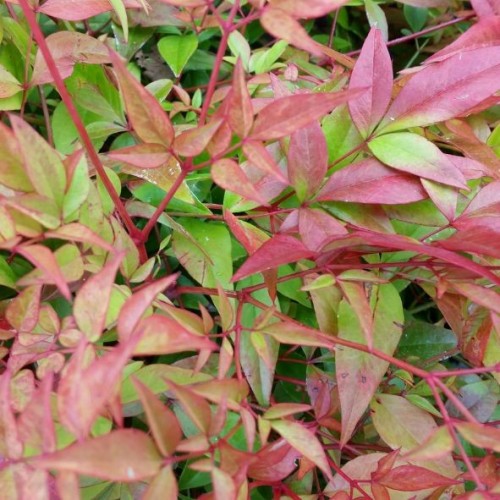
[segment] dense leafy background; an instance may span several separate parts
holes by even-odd
[[[500,496],[498,465],[500,374],[500,114],[500,5],[497,0],[473,0],[472,5],[446,0],[359,1],[329,0],[10,0],[0,4],[0,497],[7,499],[213,498],[217,500],[286,498],[487,499]]]

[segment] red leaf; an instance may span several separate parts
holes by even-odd
[[[83,2],[80,0],[47,0],[42,6],[38,8],[38,12],[45,14],[48,16],[71,21],[78,21],[86,19],[108,11],[112,10],[112,6],[109,0],[86,0]],[[141,0],[124,0],[124,5],[128,8],[142,8]]]
[[[301,454],[293,448],[283,439],[280,439],[267,445],[257,452],[255,456],[255,461],[248,467],[248,476],[259,481],[269,481],[276,482],[281,481],[291,474],[297,468],[296,461]]]
[[[247,260],[234,275],[231,281],[234,282],[256,273],[262,272],[276,267],[303,259],[308,259],[314,256],[315,252],[308,249],[300,241],[293,237],[285,235],[277,235],[264,243],[252,256],[250,256]]]
[[[253,109],[245,78],[245,74],[241,60],[239,58],[234,69],[233,82],[229,104],[228,121],[231,128],[239,137],[244,138],[249,134],[253,124]]]
[[[243,145],[243,151],[249,162],[264,172],[273,176],[281,182],[288,184],[288,181],[282,172],[280,168],[272,156],[262,143],[257,141],[246,141]]]
[[[277,8],[266,8],[260,17],[260,21],[265,30],[276,38],[284,40],[298,48],[306,51],[318,56],[322,53],[317,42],[310,38],[306,31],[297,20],[285,11]]]
[[[317,196],[318,201],[337,201],[374,204],[397,204],[412,203],[428,197],[417,178],[386,166],[373,158],[368,158],[350,165],[334,173]]]
[[[302,201],[313,195],[322,183],[328,168],[328,153],[326,140],[322,128],[318,122],[313,122],[310,124],[300,129],[293,133],[290,139],[288,154],[288,172],[290,180],[297,194],[298,198]]]
[[[180,155],[187,157],[195,157],[203,152],[214,135],[222,124],[222,120],[218,118],[214,118],[208,123],[200,127],[192,128],[182,133],[176,137],[174,145],[175,151]]]
[[[300,236],[306,247],[312,251],[317,251],[329,240],[333,237],[339,235],[347,234],[346,228],[331,215],[321,209],[301,208],[299,211],[299,216],[298,223]]]
[[[151,438],[144,433],[134,429],[121,429],[86,441],[74,444],[57,452],[28,459],[30,464],[35,467],[49,470],[66,471],[113,481],[134,482],[154,476],[160,469],[162,460]]]
[[[104,329],[112,288],[118,270],[124,256],[123,252],[114,256],[105,266],[102,270],[90,277],[80,288],[75,298],[73,312],[77,324],[82,333],[91,341],[96,341],[101,335]]]
[[[141,140],[147,143],[154,143],[163,145],[168,148],[174,140],[174,129],[167,115],[155,97],[138,82],[136,78],[132,76],[121,59],[119,55],[114,52],[110,51],[110,57],[118,79],[123,96],[129,120],[135,132]]]
[[[325,16],[327,14],[338,9],[345,4],[348,3],[347,0],[270,0],[269,2],[272,6],[285,11],[295,17],[303,19],[308,19]]]
[[[150,169],[158,168],[167,163],[171,156],[163,145],[157,144],[140,144],[112,151],[107,154],[108,157],[114,160],[126,163],[139,168]]]
[[[383,248],[389,248],[414,252],[427,255],[470,271],[476,275],[489,279],[493,283],[500,285],[500,278],[486,268],[478,264],[463,256],[438,247],[425,244],[406,236],[391,234],[381,234],[365,231],[359,231],[348,236],[331,243],[324,249],[338,250],[342,248],[349,248],[359,245],[372,245]],[[443,245],[447,240],[443,240],[439,245]]]
[[[252,183],[238,164],[233,160],[226,158],[219,160],[212,165],[211,174],[214,182],[224,189],[231,191],[241,196],[246,199],[254,201],[264,206],[268,206],[268,203],[254,187]]]
[[[213,350],[217,348],[217,345],[211,342],[207,337],[193,334],[176,321],[168,317],[159,314],[155,314],[143,320],[138,328],[138,335],[140,339],[134,351],[134,355],[153,355],[168,354],[185,351],[204,350]]]
[[[459,231],[458,231],[450,237],[437,243],[440,247],[456,251],[463,251],[491,256],[497,258],[500,253],[500,219],[496,217],[473,217],[461,220],[459,226],[455,221],[455,225],[459,227]]]
[[[390,107],[379,129],[385,132],[404,129],[410,127],[429,125],[462,115],[497,91],[500,77],[500,51],[493,47],[488,47],[466,52],[462,52],[439,63],[427,66],[413,77],[403,88]]]
[[[73,73],[73,69],[76,63],[97,64],[104,64],[110,62],[109,52],[106,46],[102,42],[95,38],[85,34],[72,31],[60,31],[48,36],[46,39],[47,46],[57,66],[58,71],[63,79],[68,77]],[[36,56],[31,83],[31,85],[39,85],[53,82],[53,78],[48,68],[42,53],[39,49]],[[75,9],[76,11],[81,10],[81,2],[80,6]]]
[[[393,76],[391,59],[380,30],[373,27],[364,43],[361,53],[352,72],[349,88],[354,89],[368,86],[368,90],[356,99],[352,99],[348,105],[353,121],[363,137],[367,137],[372,131],[385,114],[391,98]]]
[[[425,61],[425,64],[428,64],[441,61],[461,52],[474,50],[490,46],[496,46],[500,45],[500,17],[496,16],[493,16],[482,19],[473,25],[463,34],[452,43],[448,45],[443,49],[434,54]],[[473,0],[472,4],[482,2],[486,3],[488,0]],[[500,8],[498,13],[500,14]]]
[[[500,14],[500,5],[498,0],[471,0],[471,3],[475,11],[478,15],[478,17],[487,19]]]
[[[298,94],[281,98],[272,102],[260,111],[255,122],[253,130],[250,137],[255,140],[265,140],[278,139],[291,134],[297,130],[326,115],[336,107],[360,95],[365,90],[357,89],[333,93],[322,93]]]
[[[391,489],[398,491],[417,491],[425,489],[442,487],[460,484],[460,481],[455,480],[424,468],[412,465],[404,465],[395,468],[388,472],[383,478],[378,480],[378,483]]]
[[[117,326],[118,336],[122,342],[128,340],[135,330],[143,315],[156,297],[160,293],[170,287],[177,280],[177,273],[161,279],[135,293],[127,300],[121,309],[118,318]]]

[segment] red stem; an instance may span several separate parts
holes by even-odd
[[[230,34],[233,30],[233,21],[238,11],[240,2],[239,0],[235,0],[226,22],[221,23],[222,36],[216,56],[213,69],[210,78],[204,102],[200,113],[199,126],[204,125],[205,123],[212,98],[215,91],[220,69],[228,44],[228,39]]]
[[[116,209],[122,219],[132,238],[139,236],[140,232],[135,226],[125,207],[107,175],[89,136],[72,100],[71,96],[65,86],[56,64],[51,54],[42,32],[38,24],[34,13],[29,6],[26,0],[18,0],[34,37],[44,58],[57,90],[70,115],[84,145],[88,155],[92,162],[106,189],[113,201]]]

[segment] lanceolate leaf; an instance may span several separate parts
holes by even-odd
[[[469,51],[479,49],[488,46],[500,46],[500,16],[491,16],[480,20],[472,26],[455,41],[433,55],[425,61],[426,64],[438,62],[464,51]]]
[[[159,144],[141,144],[129,147],[112,151],[107,155],[112,159],[126,163],[135,167],[146,169],[152,169],[160,167],[166,164],[171,157],[166,148]]]
[[[462,52],[439,63],[427,66],[419,72],[407,83],[389,108],[379,130],[386,132],[404,129],[410,127],[423,126],[442,121],[462,115],[498,90],[498,82],[500,78],[500,52],[494,47],[487,47],[467,52]]]
[[[112,481],[129,482],[134,482],[154,476],[160,469],[162,460],[151,438],[144,433],[134,429],[121,429],[99,437],[75,444],[51,454],[43,455],[30,459],[30,464],[35,467],[49,470],[66,471],[104,479]]]
[[[251,182],[238,164],[233,160],[226,158],[219,160],[212,165],[211,174],[214,182],[223,188],[233,192],[249,200],[252,200],[264,206],[268,206],[269,204],[253,186]]]
[[[443,487],[458,484],[461,482],[437,473],[425,468],[412,465],[406,466],[400,466],[393,469],[380,479],[378,483],[388,488],[399,491],[416,491],[425,489]]]
[[[500,430],[494,427],[480,424],[462,422],[456,425],[457,429],[462,436],[468,441],[479,448],[484,448],[499,452],[500,450]]]
[[[349,108],[353,121],[364,138],[371,133],[374,128],[383,117],[391,99],[392,82],[393,80],[391,59],[380,30],[373,27],[364,44],[360,55],[352,72],[349,89],[368,87],[366,91],[358,97],[349,101]]]
[[[458,168],[431,142],[419,135],[405,132],[384,135],[377,137],[369,142],[369,148],[378,160],[396,169],[447,185],[462,188],[466,187],[464,176]]]
[[[324,451],[320,443],[314,433],[302,424],[298,422],[286,420],[273,421],[271,425],[273,429],[281,435],[289,444],[323,471],[329,479],[333,476]]]
[[[182,431],[178,422],[173,412],[161,402],[151,390],[137,379],[132,379],[135,388],[138,393],[145,412],[154,438],[157,445],[163,456],[172,455],[182,438]]]
[[[228,115],[228,121],[232,130],[242,138],[246,137],[252,128],[253,122],[253,108],[247,86],[243,65],[241,59],[238,60],[234,70],[233,83],[230,100]]]
[[[153,95],[146,90],[129,72],[117,53],[110,51],[110,57],[112,62],[122,91],[129,120],[135,133],[146,143],[161,144],[169,148],[174,138],[174,132],[172,124],[160,104]]]
[[[293,16],[302,19],[306,19],[324,16],[325,15],[339,8],[347,2],[344,0],[270,0],[269,3],[274,7],[278,8],[287,12]]]
[[[75,298],[74,305],[74,314],[76,322],[79,328],[89,341],[96,341],[102,333],[104,328],[111,294],[112,287],[115,281],[116,274],[124,257],[123,253],[119,253],[110,260],[101,271],[89,278],[80,289]]]
[[[297,239],[293,237],[284,235],[277,235],[267,241],[251,256],[248,259],[234,275],[232,281],[237,281],[250,275],[303,259],[311,258],[315,253],[308,249]]]
[[[128,339],[133,333],[144,314],[158,294],[166,290],[174,283],[177,278],[176,274],[158,280],[154,283],[142,289],[127,300],[121,310],[118,318],[117,329],[119,338],[123,341]]]
[[[303,200],[311,196],[322,183],[328,167],[328,156],[327,145],[325,137],[321,127],[318,122],[313,122],[307,126],[294,132],[291,137],[288,154],[288,172],[291,184],[293,185],[300,200]]]
[[[205,125],[187,130],[175,138],[175,151],[180,155],[188,157],[196,156],[202,152],[205,149],[212,138],[222,124],[222,119],[215,118]]]
[[[46,42],[60,74],[62,78],[66,78],[70,76],[76,63],[97,64],[104,64],[110,62],[109,52],[106,46],[100,41],[88,35],[72,31],[63,31],[52,34],[46,38]],[[31,83],[33,85],[39,85],[52,82],[53,78],[48,68],[42,53],[39,49],[36,58]]]
[[[324,116],[335,108],[351,99],[358,97],[366,89],[360,90],[356,89],[334,93],[323,93],[301,94],[294,95],[281,98],[273,102],[260,111],[255,122],[254,127],[251,134],[251,138],[257,140],[268,140],[281,138],[291,134],[295,131]]]
[[[341,445],[347,444],[359,420],[366,410],[375,391],[387,370],[389,363],[370,354],[345,347],[338,346],[336,360],[336,372],[341,406],[342,426]],[[404,317],[400,296],[392,284],[373,286],[370,301],[373,312],[373,347],[387,354],[392,355],[396,348],[402,333]],[[366,340],[354,308],[344,301],[339,305],[338,320],[339,337],[351,341],[366,345]]]
[[[64,166],[57,152],[53,150],[45,140],[37,133],[23,120],[16,116],[11,115],[10,120],[23,157],[25,170],[33,186],[38,193],[51,199],[56,203],[58,207],[62,207],[63,200],[66,187],[66,174]]]
[[[112,4],[107,0],[86,0],[84,4],[78,0],[48,0],[37,10],[49,16],[70,21],[77,21],[89,18],[108,11],[112,10]],[[125,6],[131,8],[141,8],[141,0],[124,0]]]
[[[276,38],[284,40],[298,48],[319,56],[321,52],[319,45],[314,40],[310,38],[306,31],[298,21],[291,15],[287,12],[278,8],[266,8],[260,17],[260,21],[265,30]]]
[[[417,178],[392,168],[386,166],[373,158],[369,158],[350,165],[334,173],[319,193],[317,197],[318,201],[336,201],[362,203],[396,204],[411,203],[424,199],[428,196]]]

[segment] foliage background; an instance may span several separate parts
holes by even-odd
[[[63,0],[11,0],[0,4],[0,357],[0,498],[213,498],[217,499],[318,498],[454,498],[486,499],[498,496],[500,332],[499,265],[499,173],[500,3],[493,1],[406,0],[399,2],[324,0]]]

